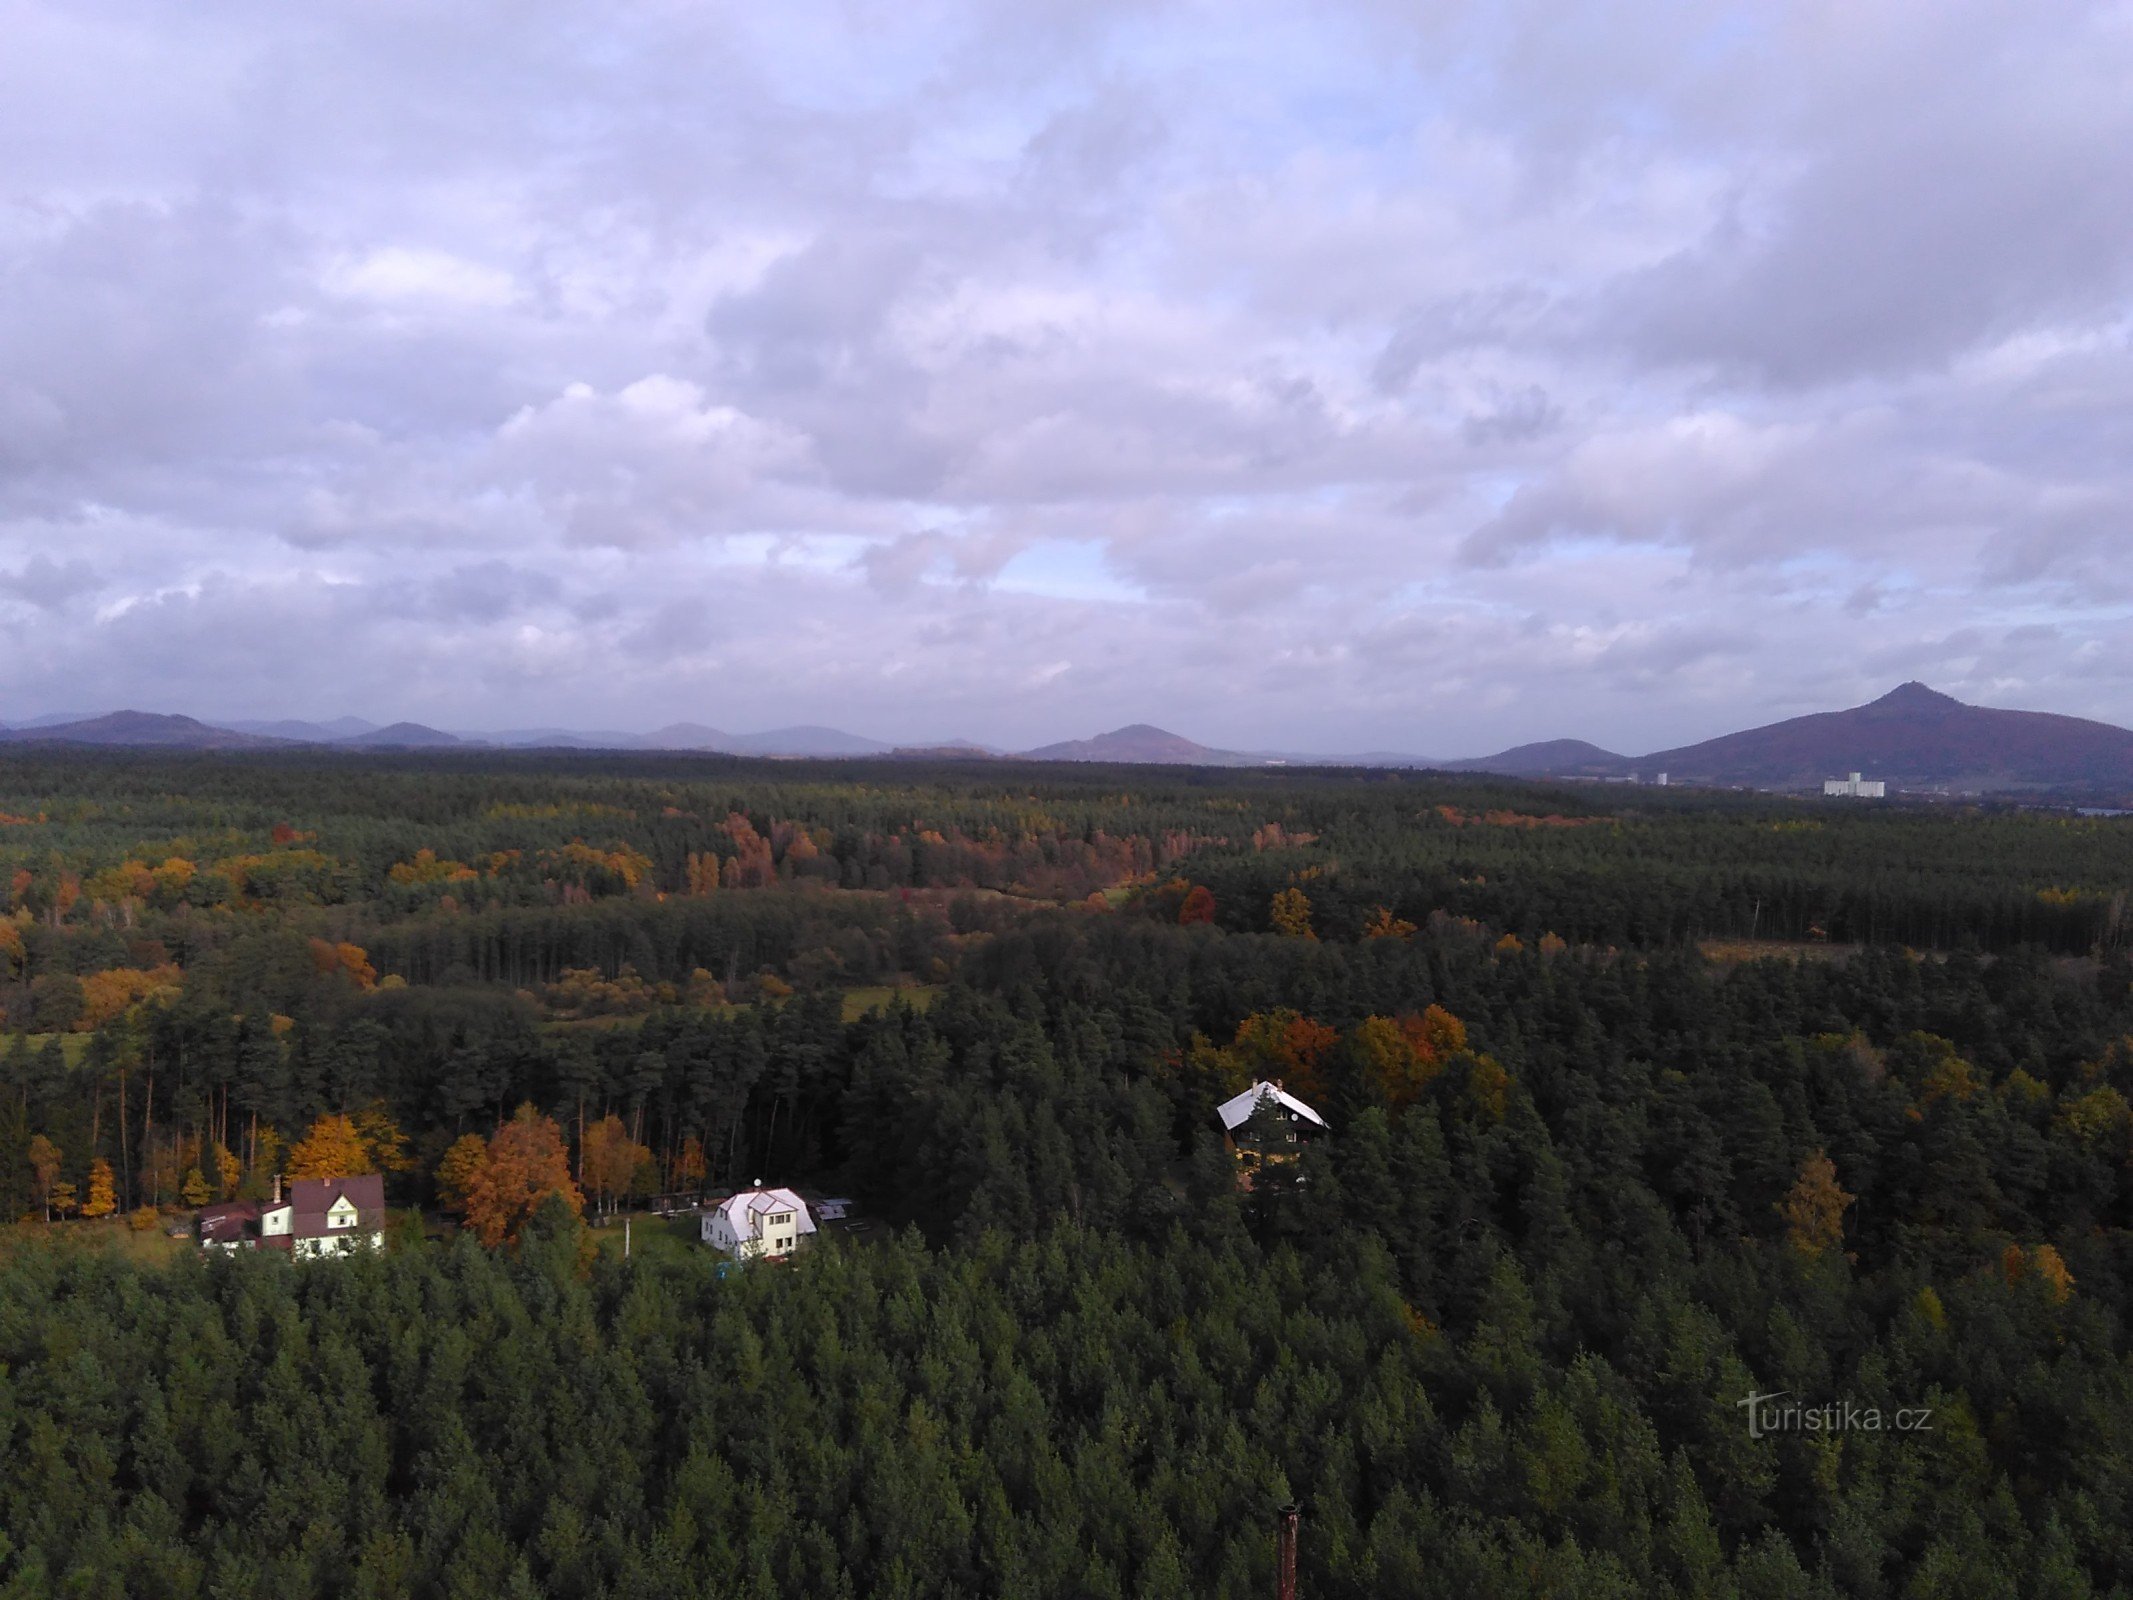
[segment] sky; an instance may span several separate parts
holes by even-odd
[[[966,737],[1016,749],[1144,720],[1225,748],[1468,756],[1531,739],[1578,736],[1630,754],[1870,698],[1913,678],[1970,701],[2133,721],[2133,7],[1939,0],[1684,7],[1670,0],[1315,0],[545,4],[418,0],[0,0],[0,719],[133,707],[218,718],[357,715],[459,728],[833,725],[898,742]]]

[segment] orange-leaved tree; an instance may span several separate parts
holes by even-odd
[[[670,1181],[678,1188],[691,1189],[702,1183],[707,1174],[708,1165],[701,1139],[692,1134],[684,1139],[679,1153],[674,1162]]]
[[[1400,942],[1409,942],[1416,931],[1415,923],[1396,916],[1389,907],[1380,905],[1375,907],[1363,926],[1361,937],[1366,941],[1388,939]]]
[[[1399,1026],[1421,1058],[1440,1067],[1452,1057],[1467,1048],[1468,1040],[1466,1026],[1458,1017],[1440,1005],[1433,1004],[1420,1014],[1407,1013],[1398,1018]]]
[[[1230,1049],[1255,1078],[1281,1080],[1286,1088],[1307,1098],[1325,1091],[1324,1065],[1340,1037],[1336,1030],[1287,1007],[1247,1016],[1237,1029]]]
[[[552,1195],[561,1198],[573,1212],[582,1212],[583,1197],[571,1177],[568,1150],[558,1125],[527,1102],[490,1142],[487,1159],[470,1185],[465,1208],[466,1221],[489,1246],[515,1241],[525,1221]]]
[[[331,1179],[369,1173],[376,1170],[370,1150],[353,1121],[345,1115],[330,1112],[316,1119],[305,1136],[290,1149],[287,1174],[292,1179]]]
[[[1409,1105],[1442,1069],[1442,1063],[1423,1056],[1398,1021],[1373,1014],[1350,1030],[1343,1044],[1357,1076],[1370,1091],[1396,1109]]]
[[[612,1211],[617,1201],[631,1192],[640,1167],[652,1160],[650,1150],[632,1140],[623,1121],[612,1113],[584,1131],[581,1174],[586,1190]]]
[[[308,943],[315,969],[321,977],[329,977],[337,973],[344,974],[358,989],[369,990],[376,986],[377,974],[364,949],[356,944],[313,938]]]

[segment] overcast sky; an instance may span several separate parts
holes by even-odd
[[[221,717],[354,714],[465,727],[833,724],[884,738],[1038,743],[1145,719],[1226,747],[1472,754],[1532,738],[1579,735],[1631,753],[1870,697],[1913,677],[1969,700],[2133,721],[2133,8],[2030,0],[1760,6],[1363,3],[629,4],[0,0],[0,718],[127,706]]]

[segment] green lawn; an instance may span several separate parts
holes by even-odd
[[[701,1244],[699,1234],[700,1223],[695,1215],[663,1217],[647,1212],[630,1212],[609,1217],[603,1226],[590,1227],[589,1233],[597,1249],[606,1254],[620,1257],[624,1248],[624,1215],[629,1219],[629,1250],[632,1258],[679,1259],[709,1248]]]
[[[197,1249],[190,1237],[173,1239],[164,1232],[174,1219],[162,1216],[152,1229],[135,1230],[125,1219],[117,1216],[90,1221],[72,1220],[47,1224],[31,1221],[0,1229],[0,1256],[12,1249],[44,1243],[55,1247],[114,1253],[139,1264],[161,1265]]]
[[[26,1036],[30,1047],[34,1050],[41,1050],[54,1038],[59,1038],[66,1063],[70,1069],[80,1065],[88,1049],[92,1035],[88,1033],[69,1033],[61,1034],[43,1033],[33,1033]]]

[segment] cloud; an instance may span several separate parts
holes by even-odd
[[[1651,1],[1300,5],[933,7],[625,8],[598,30],[498,7],[241,1],[202,20],[132,0],[89,8],[23,0],[0,73],[0,599],[15,630],[0,693],[16,709],[154,701],[210,713],[411,715],[452,725],[842,722],[885,737],[1031,743],[1146,718],[1227,746],[1472,751],[1569,732],[1642,748],[1879,692],[1891,675],[2133,723],[2133,421],[2133,22],[2110,3],[1859,8],[1813,0],[1697,12]]]

